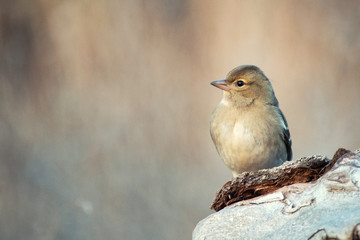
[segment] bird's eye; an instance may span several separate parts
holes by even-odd
[[[236,85],[239,87],[241,87],[245,84],[244,81],[240,80],[236,82]]]

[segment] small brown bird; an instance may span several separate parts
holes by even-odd
[[[210,129],[212,139],[220,156],[232,172],[235,178],[244,171],[252,171],[266,168],[270,168],[281,165],[284,161],[292,159],[291,140],[286,120],[280,109],[270,82],[263,72],[257,66],[251,65],[242,65],[230,71],[225,79],[211,82],[212,85],[223,90],[223,98],[212,114],[211,118]]]

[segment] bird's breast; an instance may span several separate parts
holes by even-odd
[[[236,144],[239,144],[249,142],[253,142],[255,141],[250,124],[245,123],[247,122],[241,121],[236,121],[233,126],[231,130],[230,129],[232,141]]]
[[[256,137],[256,132],[263,127],[258,124],[256,124],[252,118],[247,116],[246,112],[224,111],[224,109],[220,109],[213,113],[213,118],[211,122],[211,133],[214,139],[213,139],[216,145],[232,145],[238,149],[241,148],[246,148],[246,144],[252,144],[256,142],[255,135]]]
[[[277,126],[270,121],[264,121],[264,116],[253,111],[252,112],[246,111],[236,110],[220,104],[219,108],[214,111],[211,122],[211,134],[217,150],[227,166],[231,169],[240,172],[246,170],[260,169],[267,167],[267,163],[265,159],[272,158],[274,154],[272,149],[277,149],[273,142],[277,140],[271,136],[276,136]]]
[[[237,113],[236,114],[220,112],[215,114],[213,118],[211,126],[211,135],[219,153],[223,156],[224,160],[231,159],[236,156],[238,158],[252,152],[252,151],[259,140],[255,138],[256,134],[257,128],[261,128],[261,126],[256,126],[252,119],[247,118],[246,114]]]

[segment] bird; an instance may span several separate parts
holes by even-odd
[[[292,142],[286,119],[279,107],[279,104],[269,79],[260,68],[254,65],[242,65],[235,68],[228,73],[224,79],[211,82],[211,85],[223,90],[223,96],[220,102],[211,114],[210,127],[210,133],[217,151],[225,164],[232,172],[233,177],[237,177],[244,172],[254,171],[276,167],[287,161],[292,160]]]

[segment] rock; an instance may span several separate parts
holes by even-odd
[[[360,239],[360,150],[353,152],[343,151],[335,155],[332,161],[323,158],[323,165],[319,168],[323,175],[317,175],[319,178],[310,182],[292,183],[291,185],[283,186],[271,192],[267,192],[263,195],[237,202],[211,215],[199,222],[193,232],[193,240],[226,239],[341,239]],[[240,178],[226,184],[221,191],[223,196],[232,185],[244,182],[244,178]],[[304,159],[297,160],[304,163]],[[270,173],[266,178],[272,177]],[[288,169],[286,165],[283,169]],[[278,168],[275,172],[279,173]],[[274,169],[268,171],[274,172]]]
[[[296,161],[292,161],[286,162],[281,166],[270,169],[265,169],[254,172],[244,172],[238,177],[224,184],[221,190],[217,192],[216,196],[210,208],[218,211],[227,206],[239,201],[249,199],[266,194],[282,187],[296,183],[304,183],[316,180],[329,170],[336,162],[339,158],[350,151],[342,148],[341,148],[336,151],[332,160],[320,155],[300,159]]]

